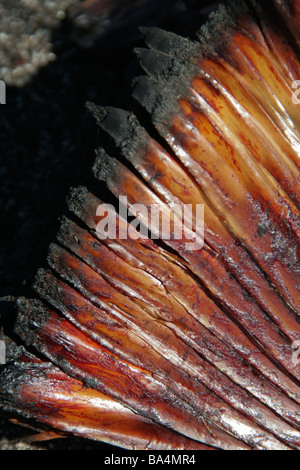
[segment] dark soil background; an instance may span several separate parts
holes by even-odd
[[[143,112],[131,96],[131,82],[133,77],[143,73],[133,52],[135,46],[143,45],[137,26],[155,25],[194,39],[195,33],[205,16],[207,9],[218,2],[195,0],[173,1],[165,0],[157,1],[153,0],[120,16],[116,15],[105,23],[105,33],[101,32],[101,19],[95,18],[87,31],[78,30],[70,19],[65,20],[53,38],[56,61],[44,69],[26,87],[19,89],[7,88],[7,104],[0,108],[0,205],[1,209],[0,278],[0,306],[1,324],[5,333],[13,336],[13,325],[15,314],[13,299],[21,295],[32,296],[31,285],[37,269],[45,264],[49,243],[54,240],[59,224],[59,217],[66,211],[65,200],[71,186],[86,184],[105,201],[106,191],[93,179],[90,169],[94,159],[94,149],[105,139],[98,130],[94,121],[85,108],[85,102],[89,100],[102,105],[111,105],[134,110],[143,120]],[[110,446],[74,437],[42,443],[44,449],[110,449]],[[12,441],[31,432],[12,424],[4,416],[0,421],[0,440],[2,436]]]

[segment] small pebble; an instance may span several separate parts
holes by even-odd
[[[52,38],[53,32],[60,22],[66,18],[67,10],[72,6],[80,3],[80,0],[11,0],[8,2],[5,0],[0,0],[0,79],[10,86],[21,87],[27,84],[40,68],[55,60],[56,56],[52,50]]]

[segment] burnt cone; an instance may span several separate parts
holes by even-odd
[[[111,137],[109,149],[98,148],[93,172],[100,185],[104,182],[116,200],[123,200],[128,207],[105,205],[91,189],[82,186],[72,189],[57,238],[50,246],[47,269],[39,269],[34,282],[35,299],[19,298],[15,332],[31,352],[23,348],[2,368],[0,402],[4,411],[19,416],[19,420],[33,420],[42,431],[72,434],[130,449],[251,450],[277,450],[300,449],[300,363],[296,350],[300,343],[300,273],[299,269],[300,201],[300,114],[295,85],[300,79],[299,48],[300,0],[287,2],[276,1],[272,18],[255,2],[220,6],[199,30],[198,41],[192,41],[156,28],[142,28],[145,46],[136,51],[145,74],[134,81],[133,95],[151,116],[152,127],[146,128],[132,112],[86,103],[102,132]],[[189,246],[199,235],[197,212],[198,206],[204,206],[204,239],[200,248]],[[153,224],[148,217],[153,206],[169,221],[170,234],[166,233],[159,221]],[[181,238],[177,237],[176,229],[186,207],[190,208]],[[136,219],[122,217],[127,209]]]

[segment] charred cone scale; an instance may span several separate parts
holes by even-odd
[[[48,269],[38,271],[34,285],[36,299],[18,299],[19,313],[15,329],[25,346],[17,347],[7,338],[10,361],[1,370],[0,404],[5,411],[18,416],[19,421],[33,420],[39,429],[47,429],[60,435],[73,434],[99,440],[128,449],[154,449],[227,450],[248,449],[277,450],[300,449],[300,363],[293,352],[300,343],[300,273],[299,269],[300,205],[300,114],[296,86],[300,78],[299,50],[300,0],[274,0],[274,18],[270,18],[255,1],[221,6],[199,31],[197,43],[153,27],[141,30],[146,46],[135,51],[146,74],[135,80],[133,94],[150,115],[159,139],[146,130],[131,112],[87,103],[101,129],[111,137],[123,158],[118,160],[99,148],[93,171],[96,179],[104,181],[115,198],[125,197],[129,211],[136,203],[150,209],[153,205],[170,218],[171,236],[167,237],[159,225],[154,227],[155,237],[143,235],[110,206],[106,205],[107,218],[116,224],[115,236],[109,238],[102,232],[98,210],[104,203],[85,187],[73,189],[68,200],[68,213],[63,217],[57,239],[49,248]],[[196,205],[204,206],[204,239],[201,249],[186,249],[190,235],[197,232]],[[175,223],[183,206],[191,207],[188,230],[180,238],[174,236]],[[148,226],[147,214],[137,210],[137,222]],[[36,348],[36,356],[26,350],[25,345]],[[120,236],[121,230],[131,231],[131,237]]]

